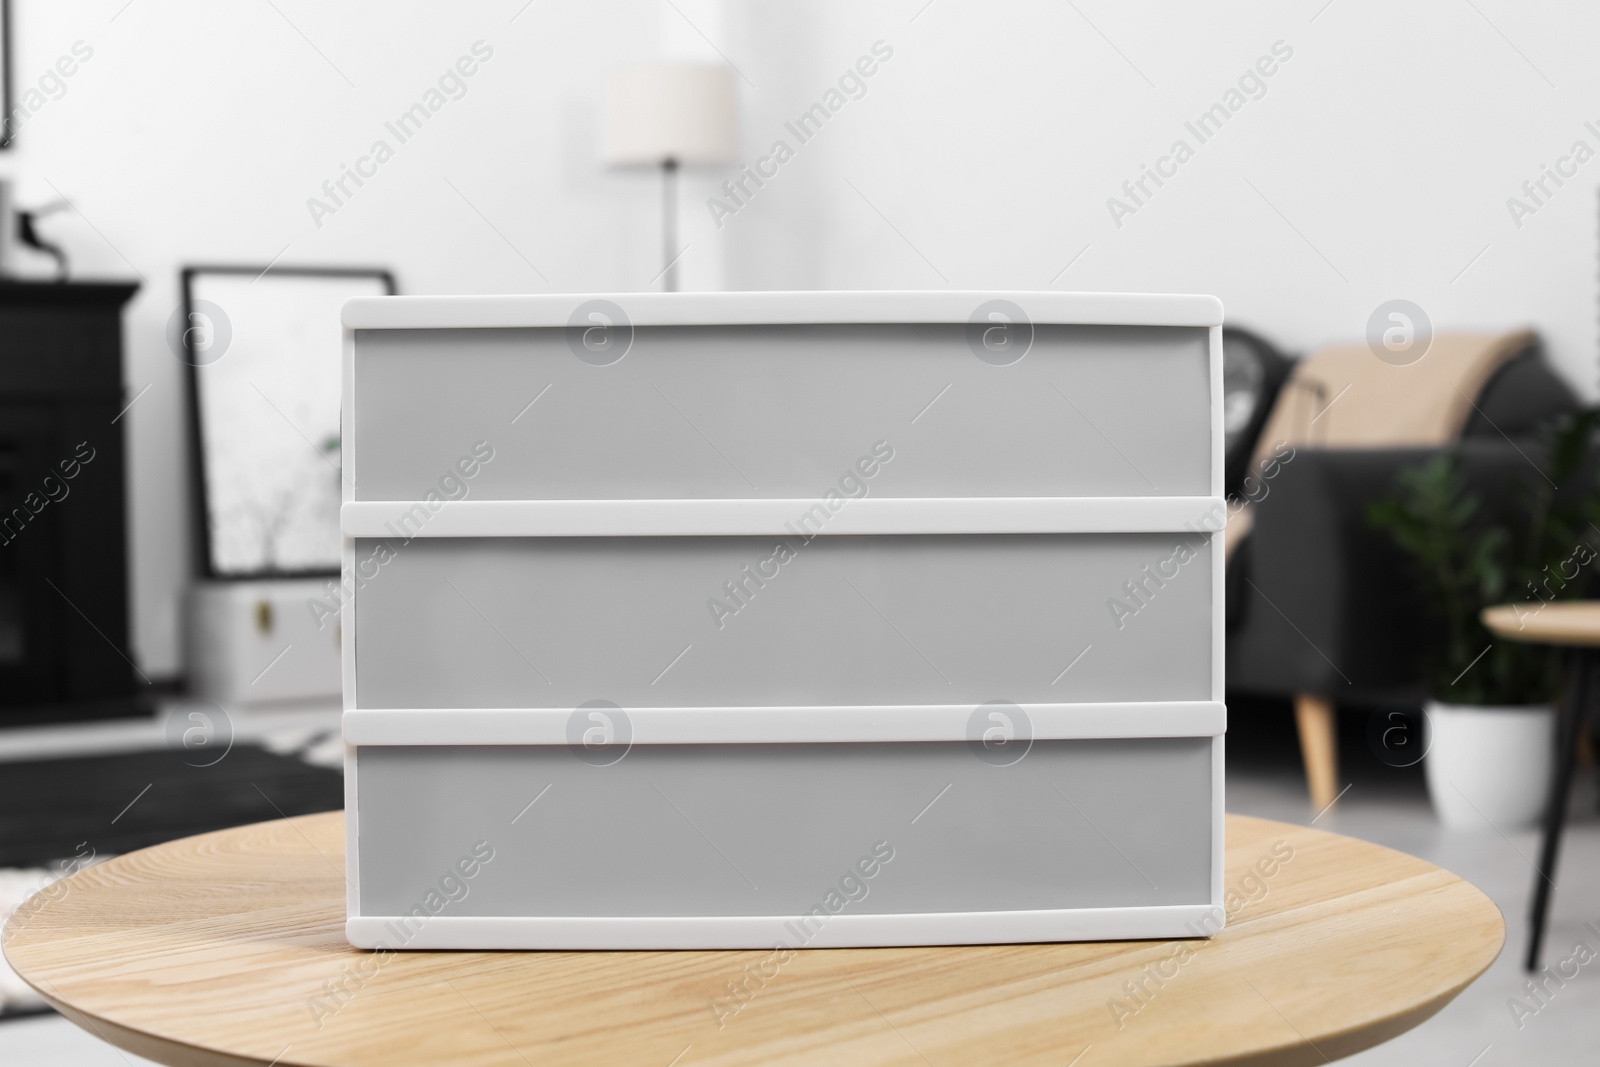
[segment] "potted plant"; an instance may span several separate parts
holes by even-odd
[[[1515,516],[1489,516],[1467,486],[1457,457],[1447,452],[1398,474],[1398,492],[1369,506],[1369,522],[1388,533],[1412,563],[1419,589],[1435,624],[1428,643],[1429,742],[1424,763],[1430,799],[1441,821],[1450,826],[1482,827],[1485,820],[1503,830],[1535,823],[1543,810],[1551,771],[1559,661],[1554,650],[1539,645],[1493,639],[1479,620],[1483,607],[1524,601],[1533,612],[1545,601],[1581,597],[1600,549],[1595,493],[1557,493],[1581,469],[1596,412],[1586,412],[1564,419],[1543,436],[1547,472],[1530,462],[1516,493],[1520,505]]]

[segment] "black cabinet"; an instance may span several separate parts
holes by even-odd
[[[38,283],[0,281],[0,723],[111,715],[134,710],[135,674],[128,642],[128,576],[123,408],[130,398],[123,387],[121,309],[138,287],[119,283]]]

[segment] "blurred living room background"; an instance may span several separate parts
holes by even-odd
[[[941,0],[794,4],[732,0],[475,0],[471,3],[146,0],[8,0],[5,30],[7,145],[0,152],[0,493],[27,513],[0,538],[0,805],[0,913],[66,870],[160,839],[340,804],[336,572],[316,538],[336,520],[339,304],[359,294],[613,293],[654,290],[1039,290],[1216,294],[1227,310],[1229,489],[1241,503],[1229,561],[1229,808],[1364,837],[1427,857],[1483,886],[1507,914],[1508,948],[1492,972],[1427,1025],[1352,1063],[1564,1063],[1591,1047],[1600,980],[1585,970],[1550,1004],[1527,999],[1523,970],[1549,784],[1559,773],[1560,656],[1488,642],[1483,661],[1442,661],[1439,612],[1416,562],[1430,544],[1462,563],[1461,581],[1492,602],[1542,603],[1541,593],[1461,561],[1537,498],[1553,523],[1480,550],[1518,555],[1514,579],[1592,537],[1600,453],[1584,414],[1600,393],[1600,71],[1592,60],[1600,10],[1571,0],[1523,6],[1502,0],[1309,0],[1212,4]],[[1499,814],[1429,792],[1424,753],[1452,705],[1536,705],[1488,743],[1528,757]],[[1600,827],[1586,725],[1544,934],[1548,961],[1599,941]],[[674,70],[710,72],[684,123],[717,144],[664,170],[619,151],[617,139],[651,120],[625,92],[627,72],[650,68],[669,97]],[[54,1017],[0,966],[0,1061],[116,1063],[119,1055]],[[316,498],[239,490],[284,462],[308,463]],[[1478,505],[1458,526],[1427,526],[1429,494]],[[1590,592],[1588,560],[1557,584],[1563,598]],[[226,367],[296,365],[228,380]]]

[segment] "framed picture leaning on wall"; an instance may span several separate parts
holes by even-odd
[[[176,346],[188,364],[199,573],[213,580],[334,575],[339,571],[341,344],[340,308],[351,297],[395,293],[392,274],[379,268],[326,268],[199,266],[182,271],[183,307]]]

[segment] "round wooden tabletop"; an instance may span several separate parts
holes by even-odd
[[[1500,605],[1484,609],[1480,616],[1484,626],[1497,636],[1510,640],[1571,647],[1600,647],[1600,601],[1574,601],[1549,603],[1533,601],[1528,603]]]
[[[76,873],[23,904],[5,931],[7,957],[21,976],[78,1025],[127,1050],[166,1064],[598,1065],[877,1064],[1082,1063],[1083,1067],[1196,1063],[1319,1064],[1377,1044],[1426,1020],[1486,969],[1501,950],[1505,927],[1496,906],[1474,886],[1418,858],[1315,829],[1237,816],[1227,819],[1226,929],[1212,940],[803,951],[774,970],[767,951],[367,953],[344,942],[343,824],[337,812],[201,835],[132,853]]]

